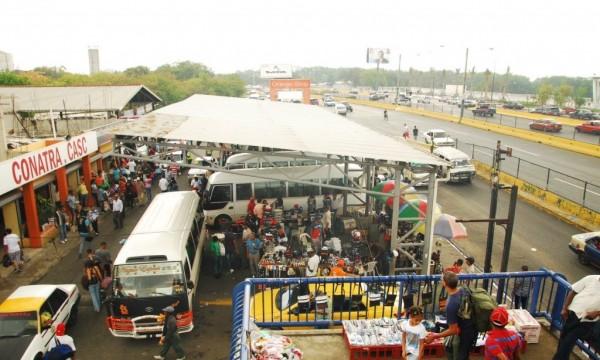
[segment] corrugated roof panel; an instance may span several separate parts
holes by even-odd
[[[140,91],[146,91],[158,102],[162,100],[143,85],[129,85],[125,86],[84,86],[62,87],[0,87],[0,97],[5,98],[15,98],[15,109],[18,111],[48,111],[52,110],[56,112],[63,111],[79,111],[122,110],[133,97]]]
[[[157,110],[141,119],[118,126],[109,131],[114,134],[138,136],[161,137],[175,139],[267,147],[345,156],[437,165],[443,165],[445,162],[405,141],[388,137],[317,106],[227,97],[203,95],[195,95],[185,100]]]

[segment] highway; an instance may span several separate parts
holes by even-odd
[[[466,108],[463,116],[477,120],[487,122],[509,126],[529,130],[529,124],[532,120],[525,118],[509,115],[497,114],[493,117],[475,117],[472,113],[473,108]],[[594,144],[600,144],[600,136],[596,135],[577,132],[574,126],[563,124],[560,132],[554,133],[550,133],[550,135],[561,137]],[[438,102],[433,102],[430,104],[423,104],[413,103],[412,107],[431,111],[442,112],[458,116],[460,113],[460,108],[456,105]],[[543,134],[541,130],[539,134]]]
[[[576,256],[567,248],[571,235],[582,232],[576,227],[569,225],[523,201],[518,202],[509,268],[512,271],[520,269],[520,265],[527,264],[532,269],[544,267],[563,273],[570,280],[575,280],[589,274],[596,273],[595,269],[578,263]],[[354,111],[348,118],[380,132],[396,137],[401,137],[405,121],[409,127],[416,125],[422,131],[427,128],[439,127],[448,129],[452,135],[458,134],[473,141],[477,141],[486,146],[492,146],[496,142],[497,135],[462,126],[402,113],[390,112],[390,121],[384,122],[381,110],[356,106]],[[443,212],[465,219],[487,218],[489,212],[490,190],[489,185],[476,177],[471,185],[465,184],[441,184],[439,188],[438,201],[443,206]],[[470,223],[466,225],[470,239],[458,241],[457,246],[475,258],[478,266],[483,267],[487,229],[487,224],[478,224]],[[503,143],[514,147],[515,151],[519,156],[542,157],[545,153],[540,144],[530,144],[525,141],[504,137]],[[504,229],[497,226],[493,254],[493,268],[499,270],[504,236]],[[502,191],[499,198],[498,216],[505,217],[507,213],[508,194]],[[558,152],[565,162],[571,156],[576,160],[585,156],[556,149],[550,149]],[[600,159],[592,159],[598,162],[600,167]],[[453,125],[452,129],[445,125]]]
[[[478,129],[454,123],[406,113],[390,111],[388,122],[383,120],[383,110],[362,106],[354,106],[354,111],[348,115],[349,119],[391,136],[401,137],[405,123],[411,129],[416,125],[419,130],[419,141],[423,140],[422,136],[427,129],[436,128],[445,129],[451,137],[457,139],[459,148],[474,158],[486,163],[491,163],[492,152],[491,148],[495,148],[497,140],[501,140],[503,146],[512,147],[514,158],[508,158],[502,164],[502,169],[511,174],[519,173],[519,177],[543,188],[547,185],[549,190],[574,201],[582,204],[584,189],[586,190],[585,206],[600,212],[600,158],[588,156],[556,148],[550,146]],[[549,173],[546,168],[554,170]]]

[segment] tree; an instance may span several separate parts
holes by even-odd
[[[570,85],[562,83],[558,88],[554,90],[554,94],[553,95],[554,101],[557,106],[562,107],[567,100],[571,97],[573,92],[573,87]]]
[[[544,83],[539,86],[537,93],[537,98],[540,105],[545,105],[552,95],[553,93],[553,86],[547,83]]]
[[[584,87],[577,87],[574,94],[574,101],[575,103],[577,108],[579,108],[583,106],[586,102],[586,98],[588,93],[588,90]]]
[[[0,85],[10,86],[29,85],[30,83],[29,79],[25,76],[19,75],[13,72],[0,72]]]
[[[127,68],[124,72],[124,74],[130,77],[138,77],[146,75],[150,73],[150,69],[148,67],[144,66],[137,66],[135,67]]]

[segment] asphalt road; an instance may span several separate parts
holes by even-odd
[[[502,169],[508,173],[515,175],[543,188],[547,186],[549,190],[576,202],[585,204],[589,208],[600,211],[600,158],[592,157],[513,137],[498,134],[462,125],[401,112],[389,111],[389,121],[383,121],[383,110],[361,106],[355,106],[354,111],[348,115],[349,119],[391,136],[401,137],[405,123],[411,129],[416,125],[419,130],[419,140],[423,141],[422,134],[427,130],[433,128],[445,129],[451,137],[457,139],[458,147],[475,159],[491,164],[492,156],[497,140],[501,140],[503,146],[509,146],[513,148],[513,158],[507,158],[502,164]],[[548,174],[548,168],[553,169]]]
[[[479,117],[473,116],[472,111],[473,108],[467,108],[464,112],[464,116],[472,119],[524,129],[529,129],[529,124],[532,120],[520,117],[498,114],[493,117]],[[577,132],[573,126],[563,124],[561,132],[551,133],[550,135],[561,137],[594,144],[600,144],[600,136],[596,135]],[[451,114],[459,116],[460,112],[460,108],[456,105],[451,105],[446,103],[436,102],[428,104],[423,104],[413,103],[412,107]]]
[[[521,265],[526,264],[532,269],[543,267],[562,273],[572,281],[597,271],[593,268],[579,264],[575,255],[571,253],[567,246],[571,235],[582,232],[577,228],[565,223],[519,199],[509,262],[509,271],[520,270]],[[493,134],[462,126],[397,112],[389,112],[390,121],[384,122],[381,110],[364,107],[355,107],[355,111],[348,116],[348,118],[380,132],[396,137],[401,137],[405,121],[410,128],[415,125],[422,130],[435,127],[447,129],[452,134],[464,134],[470,139],[478,140],[488,147],[490,142],[495,144],[497,134]],[[471,184],[440,184],[437,201],[442,205],[444,213],[448,213],[463,219],[472,219],[487,218],[489,213],[490,191],[489,185],[477,177]],[[475,257],[478,266],[483,267],[487,234],[487,223],[467,223],[466,225],[470,238],[456,243],[464,252]],[[494,269],[499,269],[504,239],[504,229],[498,226],[495,231],[495,241],[493,249],[492,265]],[[513,145],[519,156],[528,156],[527,152],[537,151],[536,157],[545,153],[537,148],[540,144],[529,144],[534,147],[529,148],[527,142],[513,139],[502,139],[503,143]],[[505,217],[507,213],[509,194],[500,192],[497,215]],[[567,153],[562,156],[582,157],[582,155]],[[471,130],[482,134],[469,135]],[[453,125],[452,129],[444,125]],[[600,164],[600,159],[594,159]]]

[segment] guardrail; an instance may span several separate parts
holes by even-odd
[[[363,319],[389,317],[401,318],[405,316],[404,310],[413,304],[423,306],[427,319],[433,319],[435,314],[439,312],[439,301],[443,293],[440,275],[398,275],[392,276],[305,278],[267,279],[247,279],[236,286],[233,292],[233,318],[230,348],[230,360],[249,359],[247,336],[251,317],[259,327],[271,328],[294,327],[310,327],[321,328],[340,325],[342,320],[359,318]],[[542,317],[548,320],[552,328],[560,330],[562,326],[561,310],[571,286],[562,275],[542,268],[540,271],[508,273],[473,274],[459,275],[460,284],[474,288],[482,287],[497,298],[498,302],[506,304],[509,308],[513,308],[512,290],[516,281],[527,281],[531,284],[525,307],[536,317]],[[586,343],[578,341],[579,348],[594,360],[600,360],[600,356]],[[304,300],[302,295],[309,295]]]
[[[583,123],[585,120],[576,120],[568,118],[560,118],[542,115],[537,119],[546,118],[551,119],[559,122],[564,126],[560,132],[549,132],[533,130],[542,134],[593,144],[600,145],[600,136],[591,134],[581,133],[576,130],[575,123]],[[529,125],[534,119],[523,116],[519,117],[518,115],[506,114],[503,110],[499,109],[494,117],[486,117],[474,116],[472,113],[473,108],[465,108],[463,117],[487,123],[492,123],[520,129],[530,130]],[[443,103],[431,103],[429,104],[414,102],[410,103],[412,108],[449,114],[455,116],[459,116],[461,111],[460,106]],[[391,103],[391,99],[386,99],[386,103]]]
[[[501,171],[541,188],[580,205],[595,212],[600,212],[600,185],[589,182],[535,163],[518,157],[506,157],[502,164]],[[470,143],[456,141],[456,148],[472,156],[470,158],[491,166],[495,149]]]

